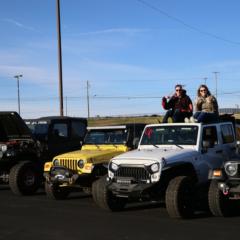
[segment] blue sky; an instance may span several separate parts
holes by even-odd
[[[213,71],[219,71],[217,85],[219,107],[235,107],[239,105],[240,91],[240,34],[239,29],[240,17],[239,13],[240,2],[236,0],[223,1],[211,0],[192,1],[188,0],[61,0],[62,47],[63,61],[64,112],[72,116],[87,116],[86,81],[90,81],[90,116],[99,116],[133,114],[158,114],[163,112],[161,105],[161,97],[172,92],[175,84],[180,83],[184,84],[190,97],[194,100],[198,86],[203,83],[205,78],[210,89],[215,95],[216,85]],[[1,31],[0,46],[0,92],[1,110],[17,110],[17,91],[16,80],[13,76],[17,74],[24,74],[20,80],[21,114],[25,118],[59,114],[56,15],[56,0],[1,0],[0,15],[0,27]]]

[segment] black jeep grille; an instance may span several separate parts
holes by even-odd
[[[150,174],[145,168],[141,167],[121,167],[115,172],[115,176],[118,177],[125,177],[136,178],[134,179],[138,181],[141,180],[146,180],[150,179]]]
[[[65,160],[67,159],[59,159],[60,163],[61,166],[65,166],[67,168],[72,170],[77,171],[77,161],[75,160],[69,159]]]

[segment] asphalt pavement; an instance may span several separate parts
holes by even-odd
[[[187,239],[202,240],[239,239],[240,233],[239,223],[240,221],[240,216],[229,218],[219,218],[213,217],[207,212],[199,213],[194,219],[186,220],[180,220],[170,219],[167,214],[165,207],[160,204],[148,204],[132,205],[121,212],[114,213],[105,211],[97,207],[91,197],[82,193],[75,193],[66,200],[59,201],[49,200],[42,190],[33,196],[23,197],[16,196],[7,188],[0,188],[0,240],[74,240],[97,239],[106,240],[110,239],[119,240],[147,240],[156,239],[160,240]]]

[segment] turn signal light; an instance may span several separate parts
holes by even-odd
[[[216,177],[221,177],[222,175],[222,171],[220,170],[214,170],[213,172],[213,176]]]

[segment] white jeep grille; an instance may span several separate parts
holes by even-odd
[[[126,177],[133,178],[137,181],[142,180],[147,180],[151,178],[150,173],[143,167],[120,167],[115,173],[115,177]]]

